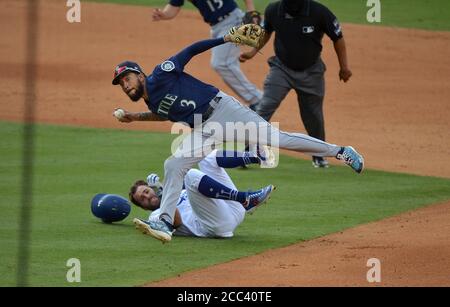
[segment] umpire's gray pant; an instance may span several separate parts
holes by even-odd
[[[219,145],[226,141],[243,143],[247,140],[252,144],[267,145],[305,153],[316,156],[335,157],[342,147],[327,143],[309,136],[298,133],[290,133],[282,131],[273,126],[257,114],[232,97],[220,92],[217,96],[222,97],[219,103],[213,101],[209,102],[215,108],[210,118],[195,128],[181,140],[180,144],[172,144],[173,155],[164,162],[164,191],[161,202],[161,216],[169,222],[173,222],[177,202],[182,188],[184,177],[187,172]],[[241,133],[243,129],[235,130],[238,124],[258,127],[258,132],[248,135]],[[234,128],[226,134],[227,126]],[[218,130],[226,132],[221,134]]]
[[[306,130],[309,135],[320,140],[325,140],[325,133],[323,113],[323,101],[325,90],[324,73],[326,69],[325,65],[320,58],[315,64],[303,71],[295,71],[287,67],[275,56],[268,59],[270,71],[264,83],[264,92],[263,97],[257,107],[256,112],[268,122],[281,103],[291,89],[296,90],[301,117]]]

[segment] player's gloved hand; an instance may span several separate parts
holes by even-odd
[[[250,11],[246,12],[243,18],[242,23],[245,24],[249,24],[253,23],[254,24],[261,25],[262,20],[261,15],[258,11],[254,10],[252,11]]]
[[[152,173],[147,176],[147,180],[146,180],[148,185],[153,188],[158,188],[162,187],[162,185],[160,181],[160,179],[158,175],[154,173]]]
[[[260,44],[260,42],[264,36],[264,31],[261,26],[254,24],[245,24],[243,25],[234,27],[229,30],[228,34],[224,37],[225,41],[229,41],[238,44],[246,45],[251,47],[258,48]]]

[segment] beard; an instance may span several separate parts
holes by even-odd
[[[137,87],[136,87],[134,91],[135,92],[131,91],[128,93],[127,94],[132,101],[135,102],[136,102],[142,98],[144,92],[144,88],[142,84],[140,82]]]
[[[152,211],[157,210],[160,206],[160,199],[157,197],[152,197],[150,200],[150,206]]]
[[[303,9],[304,3],[307,0],[282,0],[282,5],[283,5],[285,10],[289,15],[294,16],[298,16],[302,10]]]

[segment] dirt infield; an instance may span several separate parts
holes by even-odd
[[[343,28],[348,46],[349,59],[354,75],[348,84],[340,83],[337,75],[338,63],[331,44],[326,38],[323,57],[328,67],[325,109],[327,140],[333,143],[352,144],[365,155],[368,168],[450,178],[450,108],[448,104],[450,93],[448,82],[450,78],[450,33],[400,29],[344,24]],[[82,23],[70,25],[65,18],[67,10],[64,1],[41,1],[39,32],[37,96],[37,121],[57,124],[147,130],[170,131],[170,124],[142,123],[120,124],[111,115],[114,108],[120,106],[134,111],[143,110],[143,104],[131,104],[111,82],[114,66],[124,59],[136,60],[148,73],[152,67],[188,44],[209,37],[209,29],[195,12],[183,11],[176,22],[151,23],[149,8],[89,3],[82,3]],[[156,284],[161,285],[365,285],[366,260],[372,256],[383,260],[383,285],[450,285],[450,203],[429,207],[378,222],[365,225],[340,233],[190,273]],[[4,72],[0,77],[2,84],[0,91],[0,120],[23,121],[25,61],[25,1],[3,0],[0,5],[1,36],[0,59]],[[296,98],[291,92],[273,118],[285,130],[304,131],[299,116]],[[196,57],[188,66],[188,72],[232,94],[230,90],[209,67],[209,53]],[[244,66],[244,70],[252,81],[261,86],[268,69],[265,59],[274,53],[267,46],[256,59]],[[133,23],[124,23],[127,15]]]
[[[381,280],[383,286],[450,286],[450,269],[449,265],[450,227],[449,219],[450,211],[450,203],[429,207],[358,227],[303,243],[295,244],[284,248],[267,251],[261,254],[237,260],[184,274],[178,277],[151,284],[149,286],[315,286],[370,286],[365,277],[368,271],[367,262],[369,258],[379,258],[381,263]]]

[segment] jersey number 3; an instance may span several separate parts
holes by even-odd
[[[196,109],[196,105],[195,101],[183,99],[184,100],[181,100],[180,104],[182,105],[180,106],[186,107],[193,106],[193,109]]]
[[[222,9],[223,4],[223,0],[208,0],[206,1],[211,11],[213,12],[217,9],[218,11],[221,7]],[[213,5],[216,4],[216,7]],[[214,4],[212,3],[213,1],[214,3]]]

